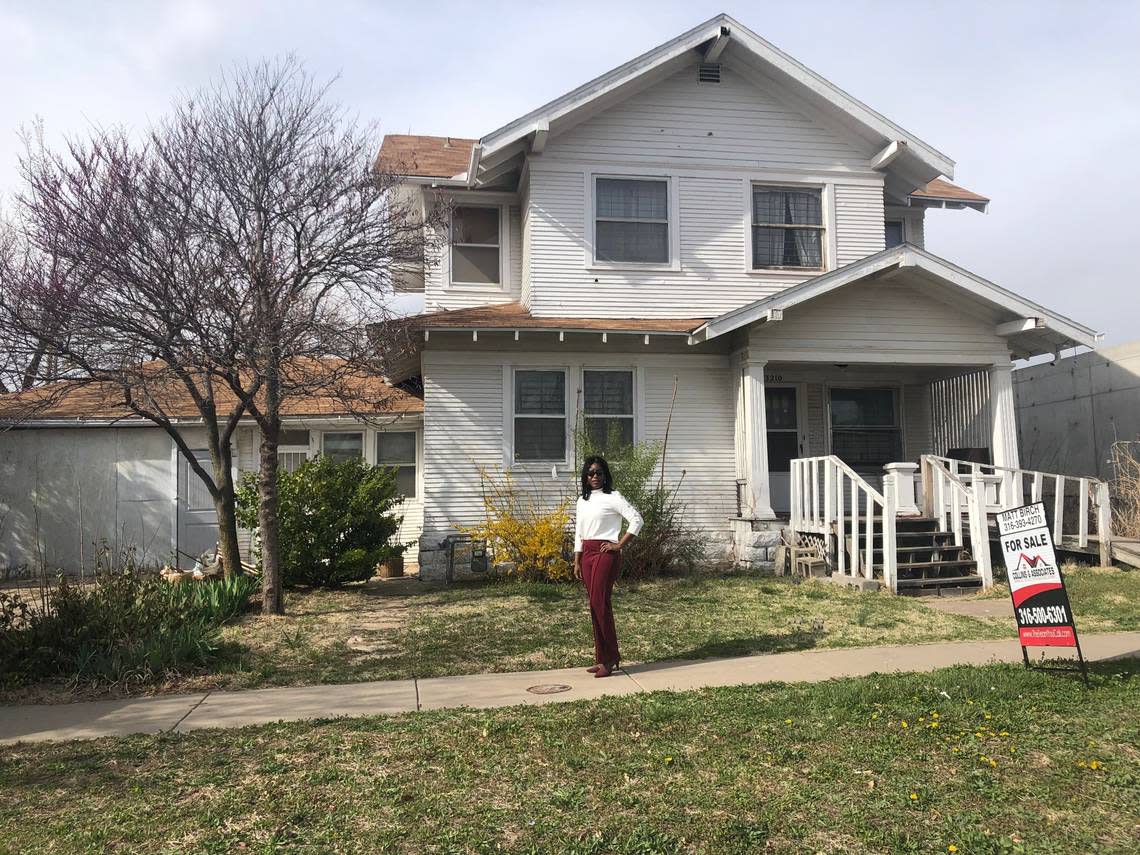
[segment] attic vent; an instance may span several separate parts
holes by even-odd
[[[721,81],[721,65],[718,63],[700,63],[698,67],[698,83],[708,83],[719,84]]]

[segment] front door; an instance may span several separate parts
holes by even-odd
[[[766,410],[767,450],[769,473],[770,496],[773,512],[786,514],[790,509],[790,463],[792,459],[802,456],[803,444],[800,427],[799,404],[799,389],[795,386],[777,386],[767,385],[765,391]]]
[[[179,452],[177,543],[179,552],[177,556],[178,566],[185,568],[191,567],[201,553],[214,550],[218,538],[217,517],[212,496],[200,477],[190,467],[185,457]],[[209,451],[197,449],[193,454],[209,473],[212,466]]]

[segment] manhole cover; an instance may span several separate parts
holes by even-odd
[[[570,690],[572,686],[565,684],[541,684],[527,688],[528,692],[541,695],[565,692]]]

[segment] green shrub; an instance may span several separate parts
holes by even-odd
[[[391,543],[402,519],[391,511],[399,502],[394,469],[371,466],[359,459],[337,462],[324,455],[301,463],[294,473],[278,472],[278,513],[280,550],[285,584],[332,588],[369,579],[381,561],[402,555],[405,546]],[[258,494],[255,473],[246,473],[238,490],[238,522],[244,527],[254,529],[258,524]]]
[[[89,583],[75,584],[64,578],[46,592],[45,605],[34,607],[13,593],[0,594],[0,685],[12,685],[55,678],[98,683],[147,683],[189,665],[204,665],[215,655],[220,625],[242,612],[258,580],[240,575],[227,580],[190,582],[173,585],[160,577],[139,572],[128,554],[115,569],[102,568]]]
[[[685,506],[677,497],[681,482],[674,485],[665,484],[660,478],[659,468],[664,446],[656,441],[622,445],[613,429],[602,447],[585,431],[575,431],[575,446],[578,462],[593,454],[602,454],[610,465],[615,487],[642,515],[645,522],[641,531],[622,553],[622,575],[629,578],[646,578],[661,574],[691,570],[704,554],[703,543],[699,533],[685,526],[683,521]]]

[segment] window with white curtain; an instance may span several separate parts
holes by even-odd
[[[595,182],[595,261],[602,262],[655,264],[668,264],[670,260],[668,180],[662,179],[596,177]]]
[[[501,283],[500,240],[500,208],[480,206],[457,206],[452,212],[451,235],[451,282],[461,284],[475,284],[484,285]]]
[[[563,461],[566,457],[566,375],[563,369],[548,370],[515,370],[514,375],[514,459],[520,461]]]
[[[397,432],[382,431],[376,434],[377,441],[376,464],[396,469],[397,491],[406,498],[416,498],[416,435],[415,431]]]
[[[752,269],[789,268],[823,269],[823,247],[822,190],[814,188],[797,188],[754,185],[752,191]]]

